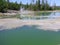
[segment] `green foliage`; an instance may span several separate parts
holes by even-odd
[[[38,11],[43,10],[52,10],[52,6],[51,8],[50,5],[49,5],[47,0],[36,0],[36,3],[34,4],[33,0],[29,6],[28,6],[30,10]],[[32,4],[32,2],[33,2],[33,3]],[[26,3],[26,5],[27,5],[27,4]],[[27,8],[26,7],[26,9],[27,9]]]
[[[5,1],[7,0],[0,0],[0,12],[7,12],[8,8],[10,10],[19,10],[20,8],[20,6],[17,2],[13,3],[8,1],[10,0]]]
[[[4,0],[0,0],[0,12],[6,12],[7,10],[7,2]]]
[[[0,12],[7,12],[7,10],[20,10],[20,7],[24,7],[26,11],[27,10],[32,10],[36,11],[45,10],[53,10],[60,9],[60,6],[59,8],[55,6],[57,5],[54,3],[54,6],[52,7],[48,4],[48,0],[36,0],[36,2],[33,0],[31,0],[31,4],[27,3],[28,4],[22,4],[22,3],[21,1],[19,5],[17,2],[13,3],[14,2],[9,2],[9,0],[0,0]]]
[[[10,5],[8,9],[13,10],[19,10],[19,6],[20,7],[17,3],[17,2],[13,3],[9,3],[9,5]]]

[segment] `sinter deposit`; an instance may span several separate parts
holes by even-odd
[[[60,27],[60,19],[51,19],[39,20],[23,20],[12,18],[13,19],[9,18],[11,19],[7,18],[9,19],[0,19],[0,30],[6,29],[10,29],[14,28],[21,27],[25,25],[32,26],[33,25],[37,25],[37,28],[40,29],[48,30],[55,31],[59,31]]]

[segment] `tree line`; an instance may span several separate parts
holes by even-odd
[[[45,10],[55,10],[56,6],[55,4],[54,7],[54,8],[49,5],[47,0],[38,0],[34,1],[36,0],[31,0],[31,3],[29,4],[30,3],[24,4],[22,2],[18,3],[17,2],[13,3],[15,2],[11,2],[8,0],[0,0],[0,12],[7,12],[7,10],[20,10],[21,6],[22,7],[26,10],[32,10],[36,11]]]

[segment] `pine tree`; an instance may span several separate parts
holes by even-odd
[[[40,10],[41,9],[40,0],[36,0],[36,6],[37,10]]]
[[[56,10],[56,3],[54,1],[54,10]]]
[[[45,7],[43,6],[45,5],[44,0],[42,0],[42,5],[41,6],[43,11]]]

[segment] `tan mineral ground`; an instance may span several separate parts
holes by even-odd
[[[29,26],[36,25],[37,25],[38,30],[39,29],[48,30],[55,31],[59,31],[60,27],[60,19],[50,19],[38,20],[23,20],[15,18],[7,18],[5,19],[0,19],[0,30],[9,29],[20,27],[24,26],[25,25]]]

